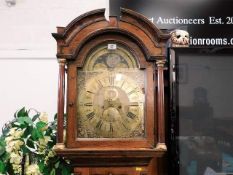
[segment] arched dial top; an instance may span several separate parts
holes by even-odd
[[[90,51],[83,68],[78,70],[77,92],[78,90],[77,102],[78,138],[136,138],[145,136],[145,130],[144,126],[145,116],[144,112],[145,94],[145,82],[144,71],[139,69],[136,58],[132,54],[127,47],[120,44],[112,43],[105,43]]]

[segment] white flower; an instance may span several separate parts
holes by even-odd
[[[44,138],[40,138],[39,141],[38,146],[39,144],[38,153],[41,154],[45,154],[46,150],[45,148],[47,147],[48,142],[52,141],[50,136],[44,136]]]
[[[26,175],[41,175],[39,168],[40,167],[36,164],[31,164],[33,165],[28,165],[30,166],[26,167]]]
[[[11,165],[13,166],[14,173],[16,174],[20,174],[22,171],[22,169],[21,165],[15,164]]]
[[[17,128],[14,127],[10,129],[9,134],[9,135],[13,135],[17,129]]]
[[[7,142],[6,151],[9,153],[11,153],[13,150],[18,151],[20,148],[24,143],[23,141],[19,140],[13,140],[9,142]]]
[[[10,136],[8,137],[12,136],[15,140],[16,139],[20,138],[23,134],[25,130],[14,128],[16,127],[14,127],[10,129],[9,134]]]
[[[20,148],[24,143],[24,142],[20,140],[17,140],[13,143],[15,143],[14,146],[15,151],[16,150],[19,150]]]
[[[25,130],[18,129],[20,130],[16,130],[14,134],[12,136],[16,139],[20,138],[23,134]]]
[[[50,152],[49,150],[48,157],[54,157],[56,155],[54,151],[52,149]]]
[[[50,136],[44,136],[44,139],[46,144],[51,141],[52,141]]]
[[[42,113],[41,112],[39,117],[40,121],[47,123],[48,123],[48,117],[47,113],[43,112]]]
[[[10,163],[15,164],[20,164],[22,160],[22,157],[20,155],[13,152],[10,154]]]
[[[10,144],[8,143],[10,142],[15,138],[13,136],[9,136],[5,138],[6,144]]]
[[[9,145],[9,143],[6,147],[6,152],[10,153],[11,152],[13,151],[14,147]]]
[[[45,158],[45,164],[48,164],[48,160],[52,157],[54,157],[56,155],[54,151],[52,150],[50,150],[48,154]]]
[[[40,138],[39,141],[39,145],[46,146],[47,146],[48,142],[51,141],[52,141],[50,136],[44,136],[44,138]]]

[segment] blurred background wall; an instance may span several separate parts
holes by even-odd
[[[101,8],[106,8],[107,4],[107,0],[97,0],[93,1],[81,0],[71,0],[67,1],[61,0],[15,0],[15,4],[11,5],[7,4],[7,0],[0,0],[0,119],[0,129],[8,121],[12,120],[15,111],[25,106],[28,109],[33,108],[41,112],[46,112],[49,114],[49,118],[51,121],[57,110],[57,95],[58,73],[58,66],[56,58],[56,42],[50,34],[56,32],[56,26],[66,26],[76,17],[90,10]]]

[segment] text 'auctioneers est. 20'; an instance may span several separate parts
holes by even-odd
[[[189,25],[198,24],[202,25],[204,24],[217,25],[215,24],[221,25],[225,25],[223,24],[229,25],[233,25],[233,16],[220,17],[210,16],[207,18],[180,18],[176,16],[176,17],[167,18],[161,17],[150,17],[149,20],[156,24],[160,25],[163,24],[168,24]]]

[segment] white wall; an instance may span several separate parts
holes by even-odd
[[[58,67],[55,55],[56,55],[56,43],[50,33],[56,32],[56,26],[65,26],[75,18],[80,15],[86,12],[95,9],[107,7],[106,0],[97,0],[93,1],[81,0],[71,0],[67,1],[61,0],[16,0],[16,5],[11,7],[6,6],[5,0],[1,0],[0,3],[0,119],[0,128],[8,121],[12,119],[15,111],[24,106],[27,108],[34,108],[42,112],[48,112],[51,121],[56,112],[57,104],[57,89]]]

